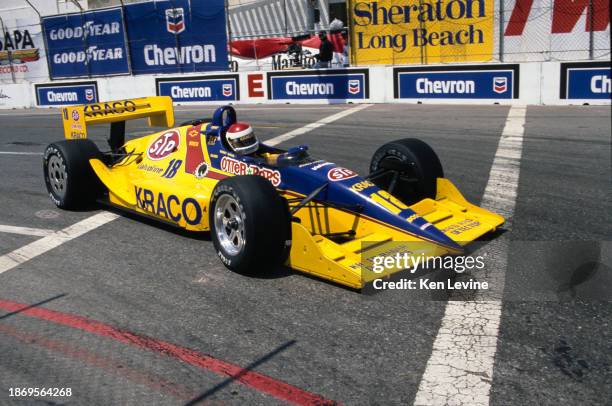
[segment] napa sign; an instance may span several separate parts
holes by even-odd
[[[489,0],[386,0],[366,1],[352,0],[350,4],[352,20],[353,63],[359,65],[481,61],[488,61],[492,59],[494,36],[494,2]]]

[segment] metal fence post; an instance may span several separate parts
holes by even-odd
[[[504,62],[504,28],[505,24],[504,17],[504,11],[505,7],[504,0],[500,0],[499,3],[499,56],[500,62]]]
[[[12,51],[8,49],[6,50],[9,62],[9,69],[11,73],[12,82],[16,84],[15,73],[13,69],[12,56]],[[0,18],[0,29],[3,37],[4,37],[6,32],[5,26],[1,17]]]
[[[225,0],[224,3],[225,10],[226,26],[226,31],[228,46],[228,55],[230,70],[234,69],[233,68],[233,64],[232,45],[232,34],[231,21],[229,11],[229,4],[228,0]]]
[[[588,20],[589,28],[589,59],[592,60],[594,59],[594,13],[593,0],[589,0],[588,8],[589,22]]]

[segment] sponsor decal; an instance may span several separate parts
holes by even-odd
[[[201,143],[201,125],[197,125],[189,128],[186,132],[188,141],[187,146],[186,157],[185,172],[191,174],[195,175],[198,167],[205,161]]]
[[[280,172],[278,170],[262,167],[253,164],[249,164],[226,156],[221,159],[221,170],[236,175],[256,175],[261,176],[270,181],[275,187],[279,186],[282,180]]]
[[[162,177],[169,179],[174,177],[181,166],[183,161],[181,160],[172,159],[169,163],[165,171],[162,175]]]
[[[561,80],[560,99],[591,99],[610,100],[612,96],[612,72],[609,61],[605,62],[565,63],[561,64]]]
[[[201,179],[206,177],[208,173],[209,169],[209,167],[207,163],[206,162],[202,162],[196,169],[194,174],[196,178]]]
[[[164,170],[163,168],[148,164],[143,163],[139,164],[137,168],[140,170],[153,173],[156,174],[160,174],[165,171]]]
[[[85,89],[85,96],[86,100],[90,102],[94,100],[94,94],[93,89]]]
[[[505,93],[508,89],[508,78],[506,77],[494,77],[493,80],[493,91],[496,93],[501,94]]]
[[[316,171],[326,166],[333,165],[333,163],[329,162],[320,162],[322,163],[318,163],[311,168],[311,170]]]
[[[171,195],[165,196],[162,192],[156,193],[150,190],[141,187],[135,186],[135,194],[137,207],[154,215],[175,222],[179,222],[183,220],[190,225],[199,225],[202,219],[203,212],[206,212],[206,208],[200,206],[196,199],[192,198],[186,198],[182,201],[175,195]]]
[[[359,182],[351,186],[351,190],[355,191],[356,192],[360,192],[371,187],[374,187],[375,185],[374,183],[368,180],[363,181]]]
[[[92,101],[97,101],[97,86],[95,82],[81,82],[79,83],[67,84],[49,85],[39,84],[35,85],[35,90],[38,106],[53,106],[70,105],[87,104]],[[89,101],[87,94],[93,94],[93,99]]]
[[[306,167],[311,165],[315,165],[326,161],[323,160],[315,160],[308,162],[297,165],[301,168]]]
[[[175,35],[179,34],[185,30],[185,23],[184,12],[183,8],[171,8],[165,10],[166,22],[166,27],[167,31]]]
[[[119,101],[107,103],[90,104],[85,106],[84,109],[85,115],[88,117],[105,116],[116,114],[120,114],[134,112],[136,111],[136,105],[133,101],[129,100]]]
[[[488,66],[481,65],[477,66],[406,68],[394,68],[395,98],[404,99],[421,99],[426,98],[445,99],[509,99],[518,98],[518,79],[519,69],[518,65],[496,65]]]
[[[463,233],[467,232],[481,225],[481,223],[475,220],[471,219],[467,219],[451,225],[441,230],[443,233],[448,234],[459,235]]]
[[[218,138],[217,136],[211,135],[212,136],[208,136],[207,145],[212,146],[216,144],[218,140]],[[211,155],[212,157],[212,154]]]
[[[238,75],[199,77],[186,79],[182,78],[170,78],[156,79],[157,95],[164,96],[170,96],[176,102],[227,101],[231,101],[238,100]]]
[[[232,96],[233,92],[233,88],[231,84],[223,84],[223,88],[222,92],[224,96],[228,97]]]
[[[329,170],[327,176],[329,180],[334,182],[346,180],[358,176],[357,173],[349,169],[341,167],[336,167]]]
[[[80,117],[80,115],[78,111],[78,110],[74,109],[76,110],[73,110],[71,116],[72,114],[72,119],[75,121],[79,121]]]
[[[357,100],[369,98],[367,87],[368,75],[367,71],[357,70],[331,70],[315,74],[308,72],[295,73],[279,72],[271,72],[267,74],[268,80],[268,95],[270,99],[275,100],[324,99],[322,100],[349,99]]]
[[[152,160],[159,160],[163,159],[169,155],[177,150],[180,144],[180,133],[176,130],[170,130],[158,136],[151,144],[147,150],[147,156]]]

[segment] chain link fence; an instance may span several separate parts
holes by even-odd
[[[359,35],[353,14],[356,4],[373,4],[373,2],[350,0],[343,1],[329,0],[225,0],[226,20],[230,70],[265,70],[310,68],[316,61],[319,44],[315,34],[321,31],[333,32],[335,56],[331,67],[347,66],[349,54],[352,65],[373,65],[377,64],[398,65],[473,62],[525,62],[599,60],[610,60],[610,0],[456,0],[449,2],[434,0],[378,0],[377,4],[386,2],[393,5],[433,7],[438,3],[462,3],[475,9],[483,3],[487,13],[474,15],[469,26],[459,19],[430,20],[413,18],[410,24],[380,24],[369,28],[368,37]],[[0,4],[0,82],[15,83],[26,81],[41,81],[49,78],[46,66],[46,49],[40,25],[40,16],[78,11],[80,6],[92,10],[134,3],[138,0],[90,0],[86,3],[60,0],[56,2],[22,4],[19,9]],[[424,33],[461,33],[482,45],[473,46],[457,42],[440,46],[441,36],[434,45]],[[378,46],[378,52],[368,52],[368,47]],[[367,42],[371,37],[382,42],[374,44]],[[382,45],[387,45],[387,51],[381,51]],[[380,19],[385,14],[378,9]],[[46,4],[43,9],[36,4]],[[349,36],[341,36],[348,30]]]

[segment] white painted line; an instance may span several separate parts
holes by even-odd
[[[64,229],[26,245],[0,257],[0,274],[8,271],[19,265],[24,263],[59,246],[64,243],[76,238],[109,222],[119,217],[116,213],[102,212],[81,221]]]
[[[362,110],[372,105],[370,104],[362,104],[353,108],[344,110],[338,113],[326,117],[313,123],[308,124],[305,126],[291,131],[263,142],[267,145],[274,146],[300,135],[307,133],[313,130]]]
[[[22,235],[37,236],[44,237],[52,234],[56,231],[53,230],[22,227],[6,225],[0,225],[0,232],[5,233],[17,234]]]
[[[264,107],[237,105],[233,106],[238,113],[241,111],[273,111],[296,110],[324,110],[328,111],[333,110],[345,110],[345,107],[343,105],[339,105],[333,106],[334,105],[316,106],[300,106],[292,105],[280,104],[276,107],[268,104]],[[184,106],[175,106],[175,112],[202,112],[202,108],[196,108]]]
[[[48,116],[55,115],[59,116],[61,110],[52,110],[51,111],[47,110],[26,110],[17,112],[13,111],[0,111],[0,116]]]
[[[41,152],[25,152],[7,151],[0,151],[0,155],[14,155],[27,156],[31,155],[36,156],[41,156],[44,154]]]
[[[484,248],[487,252],[487,269],[489,273],[485,276],[492,290],[487,293],[487,299],[470,301],[447,301],[445,313],[415,399],[414,405],[489,405],[490,392],[502,310],[502,298],[507,265],[508,245],[508,237],[502,237],[493,241]],[[515,206],[520,173],[520,165],[526,110],[525,106],[514,106],[510,109],[491,169],[481,205],[486,208],[502,215],[507,219],[506,227],[510,227]]]

